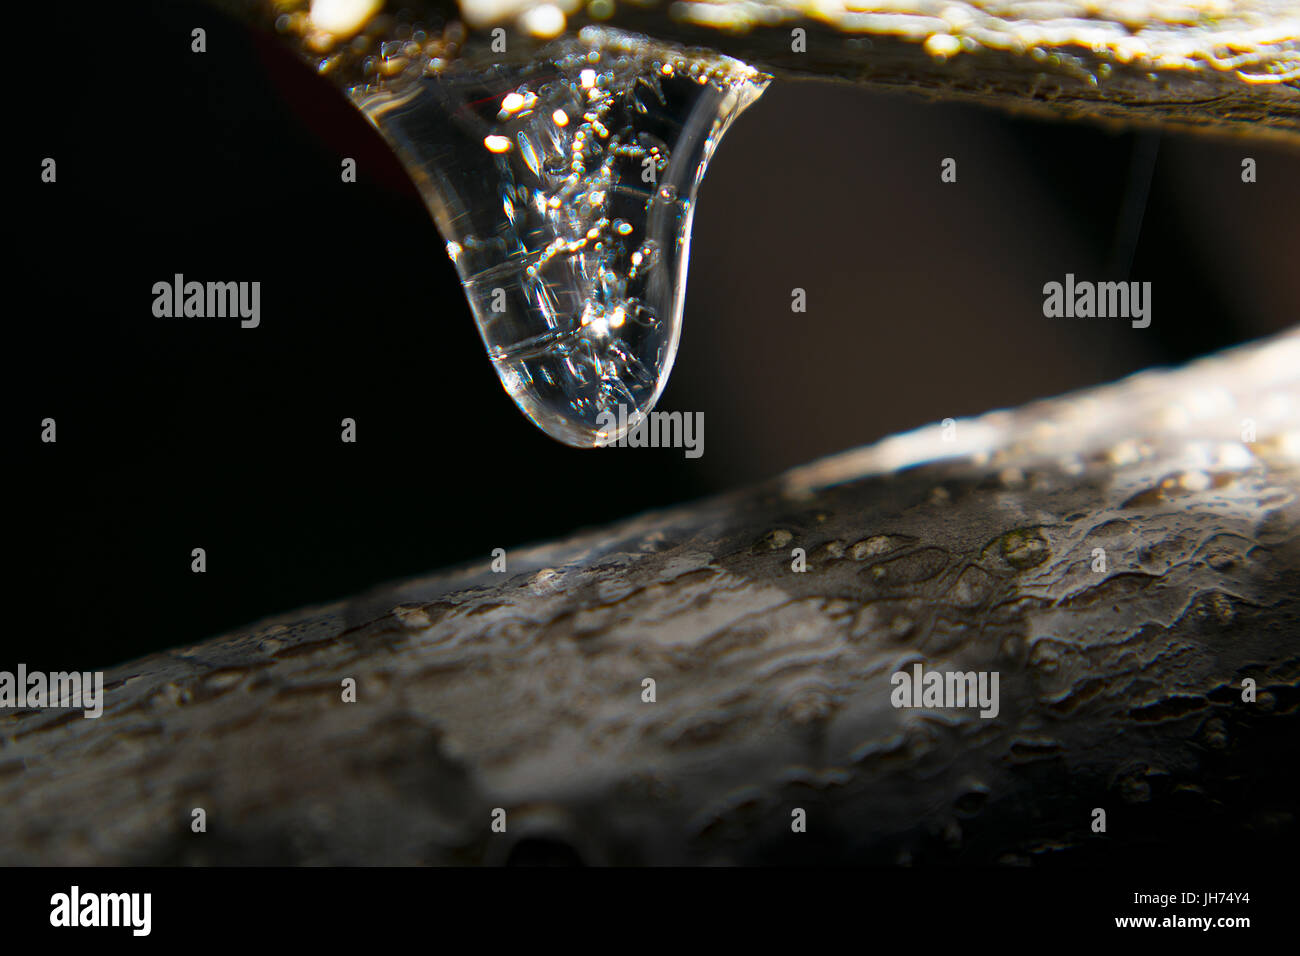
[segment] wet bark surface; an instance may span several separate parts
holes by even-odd
[[[784,78],[837,78],[865,86],[1064,117],[1278,136],[1294,141],[1300,136],[1300,15],[1288,0],[1188,3],[1169,0],[902,0],[873,3],[815,3],[810,0],[694,0],[679,3],[611,4],[599,20],[582,7],[564,22],[570,32],[591,24],[629,31],[670,43],[711,48]],[[218,0],[218,5],[269,29],[281,15],[281,31],[311,64],[346,84],[371,80],[384,71],[382,43],[408,37],[410,24],[422,24],[429,38],[428,54],[447,60],[470,55],[494,62],[534,57],[544,41],[526,30],[528,10],[543,5],[536,0],[391,3],[354,37],[331,42],[305,20],[306,3],[268,3],[263,0]],[[491,31],[498,26],[509,32],[504,53],[491,50]]]
[[[1300,644],[1300,335],[1292,334],[1192,364],[1010,411],[921,430],[796,470],[771,483],[511,553],[504,574],[483,565],[437,573],[112,668],[102,719],[65,711],[10,712],[0,719],[0,861],[7,863],[424,863],[1125,862],[1156,849],[1165,858],[1226,859],[1248,847],[1294,848]],[[893,706],[891,676],[919,662],[928,670],[999,673],[1000,712]],[[206,811],[207,833],[191,831],[194,808]],[[1107,811],[1106,833],[1093,832],[1094,809]],[[807,832],[791,832],[794,811],[806,812]],[[491,829],[496,809],[506,811],[506,832]],[[1245,679],[1257,683],[1256,700],[1242,700]],[[344,702],[345,680],[356,681],[356,702]]]

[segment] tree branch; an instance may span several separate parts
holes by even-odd
[[[344,85],[375,81],[383,66],[366,73],[365,60],[380,53],[382,42],[408,39],[413,21],[425,26],[420,57],[445,64],[465,55],[503,58],[487,49],[490,29],[501,24],[513,32],[506,57],[529,58],[558,26],[573,31],[591,23],[641,33],[665,42],[709,47],[782,77],[835,77],[867,86],[1065,116],[1300,138],[1300,14],[1289,0],[871,0],[690,0],[679,2],[561,4],[578,9],[565,18],[554,5],[538,0],[462,0],[459,10],[446,2],[391,3],[353,36],[349,29],[334,37],[311,21],[306,1],[226,0],[221,4],[256,22],[278,26],[314,65],[324,64]],[[794,43],[795,28],[806,32],[806,47]]]
[[[1295,837],[1294,775],[1300,665],[1300,333],[1023,409],[927,428],[797,470],[772,483],[511,554],[506,575],[475,567],[432,575],[112,669],[103,718],[37,710],[0,717],[0,861],[7,863],[441,863],[552,859],[622,863],[1114,859],[1156,840],[1197,853]],[[929,669],[1000,673],[1000,713],[891,707],[891,674],[920,660]],[[1089,829],[1095,807],[1111,815],[1106,835]],[[190,832],[193,808],[206,809],[209,833]],[[793,809],[808,812],[808,834],[790,832]],[[490,830],[494,808],[507,811],[507,832]],[[343,679],[357,681],[357,703],[342,702]],[[1242,701],[1243,679],[1258,681],[1258,701]],[[795,548],[805,549],[807,572],[792,571]],[[643,701],[645,678],[656,681],[656,702]]]

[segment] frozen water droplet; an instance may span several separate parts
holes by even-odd
[[[613,442],[650,412],[667,382],[679,341],[695,195],[709,159],[730,122],[760,95],[769,77],[729,58],[688,53],[618,31],[590,28],[554,43],[528,64],[466,63],[350,91],[360,108],[395,147],[432,212],[465,288],[479,331],[503,385],[522,411],[544,431],[567,444],[589,447]]]

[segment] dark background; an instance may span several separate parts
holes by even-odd
[[[11,463],[8,551],[17,569],[0,638],[0,668],[96,668],[439,567],[767,477],[789,466],[945,417],[960,417],[1112,379],[1153,364],[1172,363],[1288,327],[1300,310],[1300,150],[1229,140],[1114,132],[871,94],[847,86],[777,82],[727,136],[699,196],[682,346],[661,409],[705,412],[705,457],[693,461],[670,449],[573,450],[545,438],[513,407],[490,368],[441,239],[401,168],[345,98],[278,46],[198,5],[58,3],[10,35],[10,245],[4,436]],[[1121,320],[1045,320],[1041,287],[1065,276],[1153,281],[1153,325],[1137,331]],[[178,273],[200,280],[262,281],[262,327],[246,331],[233,319],[154,319],[152,284]],[[958,184],[940,183],[940,159],[958,159]],[[341,418],[358,420],[358,444],[339,442]],[[1258,159],[1259,183],[1240,183],[1244,155]],[[208,53],[190,53],[192,27],[208,29]],[[342,157],[358,160],[359,183],[340,182]],[[808,313],[790,313],[791,288],[807,289]],[[208,573],[190,573],[191,548],[207,549]],[[43,157],[57,159],[58,184],[39,182]],[[57,419],[58,444],[40,443],[42,418]]]

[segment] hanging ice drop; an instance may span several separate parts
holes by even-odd
[[[613,442],[650,412],[666,384],[679,342],[695,194],[710,156],[732,120],[760,95],[769,77],[724,56],[690,53],[615,31],[590,28],[550,46],[530,63],[465,62],[423,71],[407,82],[353,88],[351,97],[396,149],[429,206],[457,269],[488,354],[508,394],[537,426],[566,444],[590,447]]]

